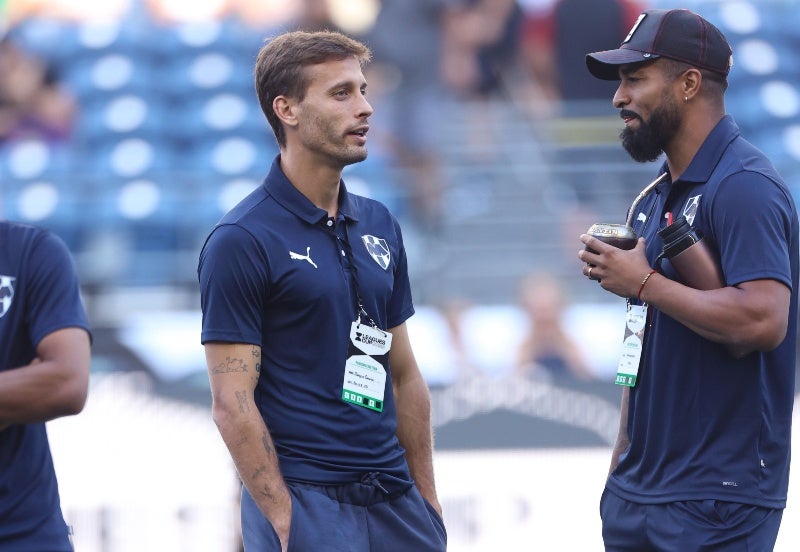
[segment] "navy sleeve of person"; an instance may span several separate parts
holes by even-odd
[[[0,221],[0,371],[15,369],[29,364],[36,356],[36,347],[42,338],[56,330],[67,327],[79,327],[89,329],[72,260],[64,243],[50,232],[30,226]],[[0,549],[18,552],[71,551],[67,528],[61,512],[57,483],[44,423],[15,424],[0,432]]]

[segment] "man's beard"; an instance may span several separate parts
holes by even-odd
[[[639,117],[639,128],[635,130],[627,126],[620,134],[623,147],[636,162],[651,162],[657,160],[664,150],[664,145],[668,143],[674,136],[681,123],[679,113],[672,101],[666,99],[661,107],[653,111],[647,123]]]

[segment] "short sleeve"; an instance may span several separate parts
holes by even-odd
[[[414,311],[409,278],[407,257],[400,227],[397,221],[393,220],[398,243],[398,256],[394,276],[394,283],[387,316],[388,327],[391,328],[401,324],[413,315]]]
[[[728,285],[735,285],[742,282],[758,279],[774,279],[782,282],[791,288],[791,272],[789,246],[794,214],[793,203],[784,187],[759,173],[743,171],[730,176],[722,184],[712,204],[712,225],[715,239],[719,247],[722,267]]]
[[[45,231],[33,242],[29,254],[29,317],[28,321],[31,341],[36,347],[44,337],[57,330],[69,327],[80,327],[89,332],[88,321],[80,293],[80,288],[73,260],[64,242],[53,233]]]
[[[221,225],[214,229],[202,249],[198,267],[198,274],[201,294],[202,326],[201,342],[218,341],[232,343],[246,343],[262,346],[262,308],[269,292],[267,259],[264,250],[250,233],[237,225]]]

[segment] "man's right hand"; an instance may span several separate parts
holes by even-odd
[[[291,517],[292,513],[291,502],[291,495],[289,495],[288,504],[288,508],[281,508],[281,511],[276,515],[274,512],[270,520],[270,521],[280,541],[282,552],[287,552],[288,548],[291,524]]]

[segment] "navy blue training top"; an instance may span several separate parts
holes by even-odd
[[[403,451],[396,436],[396,415],[390,367],[387,371],[383,411],[379,413],[341,400],[351,324],[356,318],[356,283],[366,311],[382,330],[399,325],[413,314],[406,255],[398,223],[382,203],[349,193],[340,183],[339,214],[335,222],[296,189],[283,174],[277,156],[264,183],[229,212],[212,231],[201,252],[198,271],[203,315],[202,342],[249,343],[262,348],[262,366],[254,398],[276,445],[282,473],[286,479],[326,484],[357,481],[366,472],[380,471],[411,482]]]
[[[51,232],[31,226],[0,221],[0,371],[15,369],[29,364],[36,355],[36,347],[45,336],[64,327],[79,327],[89,329],[72,260],[63,242]],[[61,512],[57,483],[44,423],[13,425],[0,432],[0,550],[12,550],[21,552],[72,551],[66,525]]]
[[[665,214],[684,215],[718,253],[727,286],[757,279],[775,279],[792,289],[787,336],[777,349],[734,360],[722,346],[705,339],[651,306],[651,325],[647,329],[637,385],[630,391],[628,431],[631,443],[606,484],[612,491],[634,502],[651,503],[700,499],[714,499],[778,508],[785,507],[788,484],[791,424],[795,374],[798,268],[798,217],[791,194],[766,157],[743,138],[730,116],[726,116],[712,131],[683,175],[676,182],[664,181],[640,203],[633,218],[637,234],[645,237],[648,260],[653,264],[664,246],[656,231],[665,225]],[[668,261],[661,263],[662,273],[672,279],[679,279]]]

